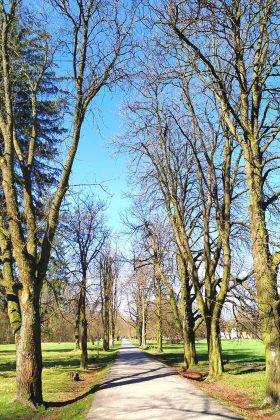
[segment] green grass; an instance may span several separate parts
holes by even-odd
[[[225,372],[221,378],[217,383],[228,387],[241,393],[245,392],[258,406],[263,402],[265,390],[265,376],[264,365],[265,361],[263,345],[261,341],[252,339],[243,339],[241,340],[222,340],[223,358],[225,365]],[[153,355],[156,355],[161,361],[178,367],[183,364],[183,344],[173,344],[165,343],[163,347],[163,353],[157,354],[154,346],[154,342],[148,342],[149,347],[146,351]],[[196,343],[196,347],[198,356],[199,364],[191,368],[191,370],[198,371],[206,375],[208,371],[207,350],[207,345],[206,340],[201,340]],[[249,372],[256,369],[257,371]]]
[[[223,359],[226,364],[234,364],[259,363],[264,363],[264,350],[262,342],[258,340],[247,340],[222,340],[223,355]],[[164,343],[163,352],[160,356],[160,358],[168,363],[175,364],[183,364],[183,344],[174,344]],[[207,365],[208,361],[207,346],[206,340],[201,340],[196,343],[197,354],[200,365]],[[152,354],[156,352],[153,341],[148,342],[149,348],[147,351]]]
[[[82,397],[73,402],[73,396],[76,389],[83,382],[73,382],[69,376],[69,372],[74,370],[79,372],[79,351],[73,351],[73,343],[42,343],[44,364],[43,375],[43,389],[44,399],[48,408],[35,412],[13,401],[15,397],[16,386],[15,375],[15,345],[0,345],[0,420],[19,419],[45,419],[66,420],[75,419],[79,420],[84,419],[85,414],[91,403],[95,387],[100,383],[110,368],[116,356],[119,346],[118,342],[113,350],[106,352],[100,351],[97,359],[97,348],[89,344],[89,358],[90,370],[99,367],[89,387],[83,393]],[[83,374],[81,371],[81,376],[83,379]]]

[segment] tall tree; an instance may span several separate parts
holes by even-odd
[[[17,50],[17,45],[13,41],[14,26],[21,18],[20,0],[12,0],[8,2],[1,2],[1,50],[0,54],[1,68],[0,76],[3,101],[0,111],[1,153],[1,171],[3,192],[13,255],[21,287],[19,298],[21,320],[17,348],[17,367],[18,399],[36,405],[43,404],[40,311],[40,295],[43,281],[46,275],[53,241],[57,226],[61,204],[69,185],[69,179],[80,138],[82,125],[88,108],[98,92],[104,87],[111,85],[122,77],[124,63],[130,50],[127,42],[131,26],[131,19],[124,11],[122,5],[108,2],[76,1],[72,5],[64,1],[53,1],[56,10],[60,12],[64,21],[67,34],[66,53],[72,64],[71,86],[73,95],[71,112],[72,128],[69,134],[69,145],[57,185],[44,211],[44,221],[38,217],[36,210],[35,185],[32,176],[38,136],[36,129],[36,114],[33,119],[32,135],[29,139],[27,150],[20,144],[17,127],[19,123],[15,111],[15,82],[14,78],[15,68],[11,53]],[[46,68],[37,67],[34,62],[28,72],[29,95],[32,100],[32,112],[37,109],[39,76],[53,65],[52,55],[47,54]],[[18,167],[22,178],[20,189],[16,182]],[[48,51],[47,47],[50,36],[46,33],[44,47],[44,51]],[[109,40],[104,47],[104,36]],[[24,60],[20,65],[25,68]]]
[[[279,76],[279,51],[277,47],[279,40],[279,3],[269,0],[255,2],[239,0],[220,0],[216,2],[205,1],[180,2],[175,1],[163,2],[158,8],[154,8],[157,22],[161,22],[163,30],[168,32],[175,42],[183,47],[184,58],[196,72],[204,87],[213,94],[219,106],[219,113],[229,132],[241,147],[245,164],[249,201],[249,211],[254,275],[256,280],[257,296],[262,325],[262,333],[265,346],[267,385],[267,400],[276,403],[280,401],[280,303],[277,285],[277,273],[280,260],[280,253],[271,246],[266,214],[270,207],[279,197],[279,187],[275,181],[275,172],[278,167],[277,163],[278,156],[274,149],[279,139],[279,91],[277,83]]]

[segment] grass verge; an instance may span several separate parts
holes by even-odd
[[[79,367],[80,359],[80,352],[73,349],[73,343],[42,343],[44,365],[43,374],[43,389],[44,399],[46,403],[46,409],[40,408],[37,412],[14,401],[16,389],[15,358],[15,345],[0,345],[0,420],[7,420],[14,419],[21,420],[33,419],[56,420],[68,420],[72,419],[79,420],[84,419],[93,398],[95,389],[107,374],[116,357],[120,345],[117,343],[114,349],[108,352],[98,351],[96,346],[89,345],[89,367],[87,371],[81,371]],[[73,381],[69,375],[71,371],[78,371],[80,376],[80,381]]]

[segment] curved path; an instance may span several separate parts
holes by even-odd
[[[193,386],[191,382],[181,377],[168,367],[152,358],[125,340],[109,375],[95,394],[92,406],[86,419],[99,420],[141,420],[166,419],[171,420],[194,419],[235,419],[240,418],[198,389]]]

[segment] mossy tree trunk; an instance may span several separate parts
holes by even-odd
[[[257,297],[262,327],[262,335],[265,348],[266,364],[267,390],[266,388],[267,399],[276,403],[280,403],[280,301],[277,286],[277,280],[276,265],[273,264],[273,257],[270,252],[268,234],[265,218],[265,208],[263,188],[263,181],[261,160],[257,142],[251,139],[251,143],[255,146],[250,149],[244,146],[244,154],[246,162],[246,172],[249,189],[249,196],[250,202],[249,209],[254,273],[256,282],[257,293]]]
[[[41,342],[41,325],[40,320],[39,297],[38,291],[31,286],[24,286],[20,294],[20,302],[22,317],[20,331],[17,342],[17,373],[16,377],[17,381],[17,399],[25,403],[28,402],[33,405],[40,405],[43,403],[42,386],[42,365]]]
[[[180,308],[180,313],[182,325],[183,332],[184,350],[184,363],[186,368],[191,366],[197,364],[197,358],[195,344],[194,321],[192,306],[192,301],[190,293],[191,291],[191,286],[187,269],[187,263],[180,254],[177,254],[177,265],[179,274],[181,295]]]
[[[14,275],[13,261],[10,238],[8,231],[5,227],[4,221],[2,217],[0,217],[1,228],[0,231],[0,248],[1,252],[2,272],[3,283],[5,290],[9,320],[16,343],[17,343],[18,334],[21,327],[21,314],[18,294],[20,285],[15,282]]]
[[[209,368],[209,372],[208,379],[215,379],[219,378],[222,374],[224,370],[223,366],[222,353],[221,341],[220,336],[220,326],[219,328],[220,316],[212,316],[207,325],[207,334],[208,352]]]

